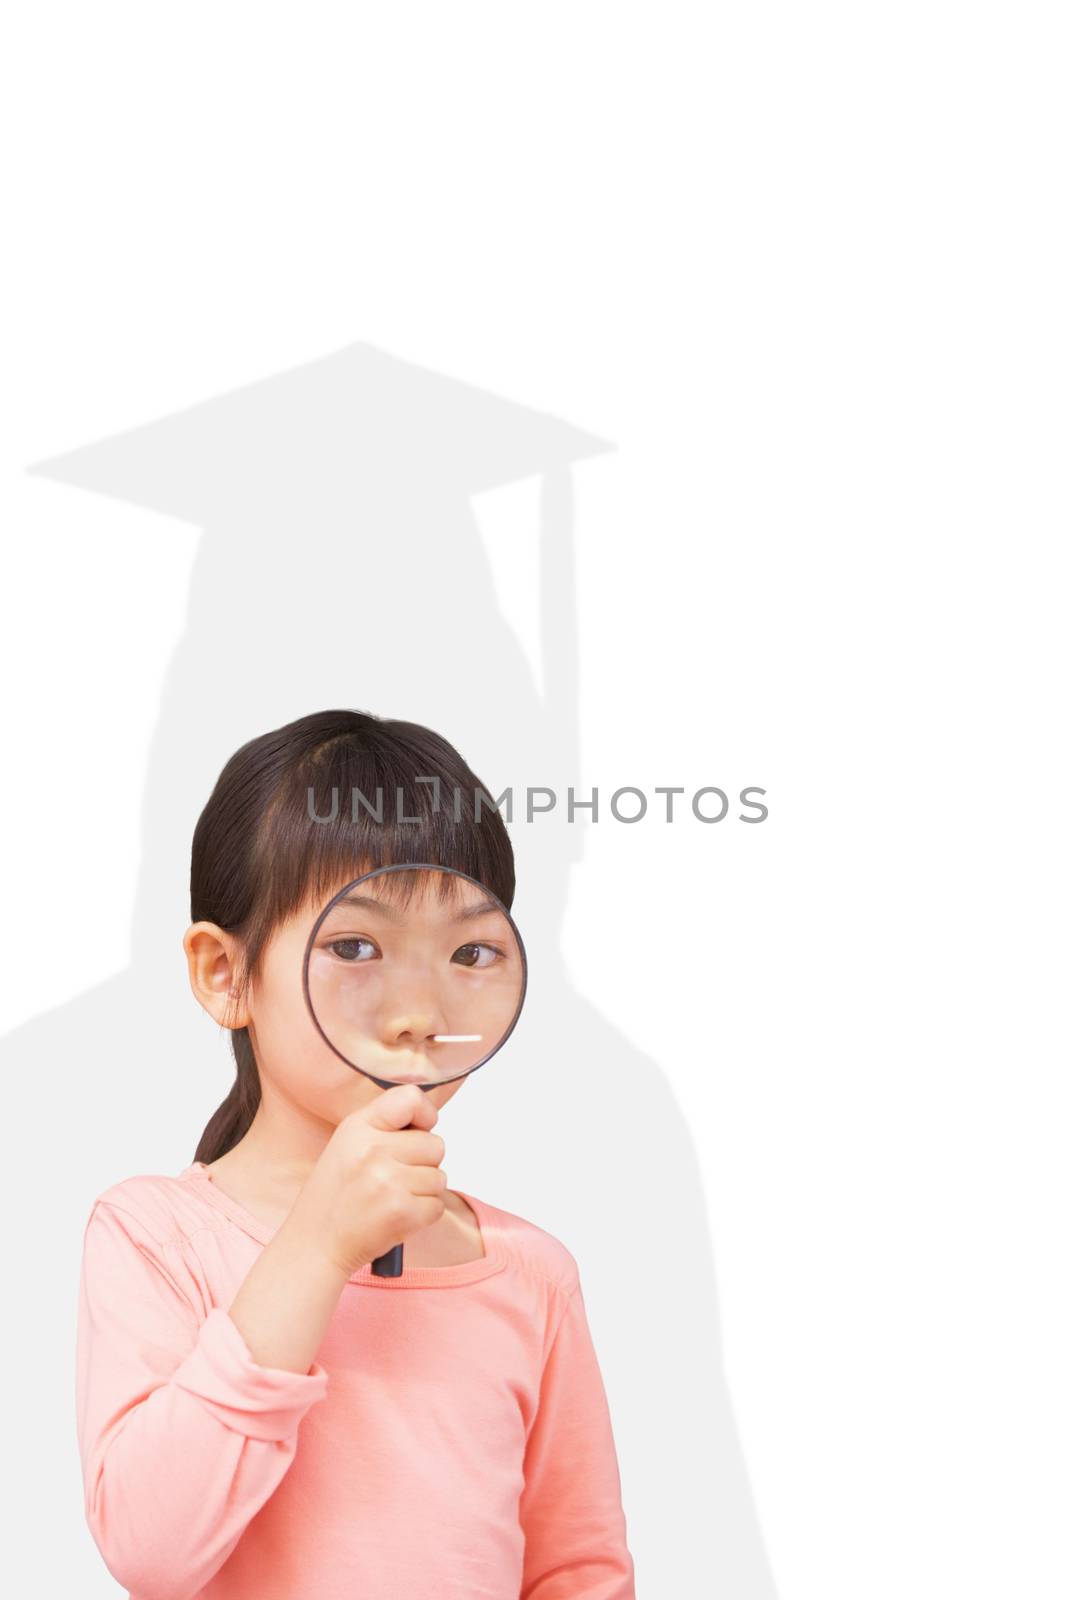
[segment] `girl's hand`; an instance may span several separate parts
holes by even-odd
[[[344,1118],[335,1129],[289,1214],[287,1225],[314,1241],[315,1247],[348,1276],[436,1220],[444,1213],[447,1178],[439,1165],[445,1150],[443,1138],[431,1131],[438,1118],[438,1108],[417,1085],[398,1085],[382,1092],[373,1102]]]

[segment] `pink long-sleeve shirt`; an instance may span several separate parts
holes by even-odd
[[[220,1190],[200,1161],[178,1174],[133,1176],[103,1191],[93,1203],[84,1233],[77,1348],[77,1422],[88,1525],[109,1570],[135,1600],[620,1600],[634,1600],[634,1581],[609,1410],[587,1322],[576,1262],[559,1240],[523,1219],[464,1193],[480,1224],[485,1256],[459,1265],[406,1270],[400,1279],[376,1279],[368,1266],[350,1276],[308,1373],[258,1365],[227,1309],[273,1230]]]

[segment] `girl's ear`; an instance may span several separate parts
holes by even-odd
[[[241,947],[235,936],[211,922],[201,921],[190,925],[183,938],[183,945],[187,958],[190,982],[194,995],[207,1012],[222,1026],[232,1030],[247,1026],[249,1019],[248,1005],[235,1002],[235,986],[238,976]]]

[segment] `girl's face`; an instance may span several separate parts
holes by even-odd
[[[366,1072],[388,1080],[425,1082],[460,1071],[483,1057],[491,1046],[435,1043],[476,1014],[488,1040],[502,1037],[516,1010],[521,988],[521,960],[508,919],[498,910],[484,910],[485,899],[474,884],[458,879],[459,900],[440,900],[433,891],[418,895],[403,907],[390,902],[382,879],[372,880],[360,889],[371,903],[334,909],[317,934],[308,973],[316,1014],[347,1060],[330,1048],[309,1012],[303,985],[305,950],[323,903],[310,903],[274,930],[242,1002],[233,995],[242,950],[236,937],[211,923],[195,923],[184,937],[194,991],[207,1010],[226,1026],[247,1026],[258,1064],[264,1099],[332,1126],[385,1091]],[[438,1109],[455,1095],[465,1077],[423,1089]]]

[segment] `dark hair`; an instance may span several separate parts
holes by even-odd
[[[254,977],[272,931],[313,897],[320,907],[346,883],[375,867],[420,861],[455,868],[481,882],[510,910],[516,885],[511,840],[490,794],[451,744],[425,726],[353,710],[329,710],[305,716],[243,744],[227,761],[196,824],[192,845],[190,881],[191,921],[207,920],[240,937],[244,962],[235,982],[240,996]],[[210,1163],[232,1148],[248,1130],[262,1097],[258,1068],[247,1027],[229,1031],[236,1064],[235,1082],[201,1134],[194,1160]],[[397,872],[389,880],[410,880],[417,875]],[[441,883],[454,888],[459,881],[446,874]]]

